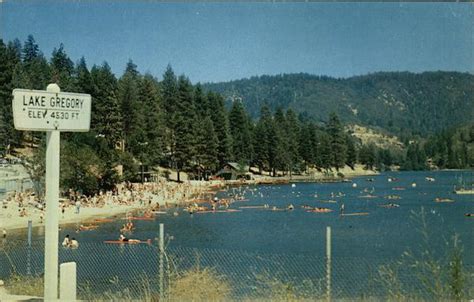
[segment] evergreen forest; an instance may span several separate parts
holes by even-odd
[[[92,98],[91,130],[86,133],[61,133],[61,185],[89,193],[113,187],[118,181],[139,181],[143,170],[160,166],[177,171],[178,182],[183,171],[194,179],[208,179],[228,161],[253,166],[262,174],[271,176],[301,174],[311,168],[323,171],[337,171],[344,167],[362,163],[367,169],[389,169],[396,166],[408,170],[435,168],[472,168],[474,164],[474,140],[472,75],[451,73],[426,73],[422,74],[386,73],[346,79],[336,79],[304,75],[264,76],[253,80],[252,85],[242,85],[246,80],[217,84],[194,84],[184,75],[176,75],[169,64],[159,80],[154,74],[141,74],[132,60],[124,63],[124,73],[118,78],[112,71],[107,62],[89,67],[84,57],[73,63],[62,44],[55,48],[48,59],[42,52],[31,34],[22,44],[19,40],[5,42],[0,39],[0,155],[12,154],[21,155],[20,149],[30,148],[33,152],[28,161],[32,172],[38,177],[44,174],[45,133],[41,132],[27,132],[14,130],[11,106],[13,88],[44,90],[49,83],[56,82],[63,91],[91,94]],[[382,128],[402,136],[405,147],[404,152],[398,153],[360,142],[346,130],[345,124],[358,122]],[[388,105],[382,101],[372,104],[382,86],[387,93]],[[411,96],[403,101],[397,95],[403,93]],[[400,114],[394,107],[406,108]]]

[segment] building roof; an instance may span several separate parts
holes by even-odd
[[[247,171],[249,170],[249,166],[248,165],[244,165],[243,168],[239,163],[235,162],[228,162],[227,165],[228,165],[235,170],[240,171]]]

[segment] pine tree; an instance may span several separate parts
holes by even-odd
[[[32,35],[28,35],[27,39],[24,44],[24,46],[22,52],[22,59],[24,63],[28,63],[31,62],[37,58],[40,54],[39,47],[34,38]]]
[[[23,88],[40,90],[44,90],[49,83],[51,78],[50,75],[50,68],[43,54],[39,51],[39,47],[36,43],[32,35],[29,35],[26,42],[24,44],[22,51],[22,64],[19,68],[15,70],[16,86]]]
[[[211,173],[217,169],[218,161],[218,139],[210,116],[206,116],[203,120],[199,120],[198,125],[196,131],[196,161],[200,169],[201,165],[203,168],[203,172],[205,173],[204,178],[207,179],[207,175]],[[200,174],[200,179],[202,177]]]
[[[122,134],[125,150],[135,155],[142,153],[143,147],[147,145],[144,129],[145,128],[144,119],[143,105],[139,99],[138,90],[139,75],[135,64],[130,60],[127,64],[125,72],[118,82],[118,88],[117,97],[121,108],[122,122]]]
[[[275,168],[282,171],[286,171],[290,170],[290,155],[289,151],[288,130],[288,124],[285,116],[282,109],[278,108],[274,114],[275,138],[276,151],[275,160]]]
[[[180,180],[180,171],[190,165],[190,160],[195,156],[195,138],[196,116],[193,98],[193,88],[188,78],[187,79],[184,75],[179,77],[178,82],[178,100],[175,117],[175,137],[176,139],[174,143],[175,147],[174,160],[176,161],[177,177],[178,183]]]
[[[146,157],[142,156],[141,160],[148,164],[158,164],[163,158],[163,154],[166,146],[164,141],[165,131],[165,119],[160,100],[158,84],[156,80],[150,75],[146,74],[141,81],[139,87],[139,99],[140,99],[144,109],[145,130],[146,140],[149,143],[143,147]]]
[[[273,119],[269,108],[267,105],[263,105],[261,108],[260,118],[257,124],[255,129],[254,142],[255,162],[261,171],[267,168],[271,173],[275,174],[276,146],[275,142],[276,134]]]
[[[0,156],[4,156],[7,153],[9,140],[7,130],[7,126],[4,120],[4,112],[2,111],[6,110],[2,107],[0,107]]]
[[[253,147],[255,155],[254,156],[254,164],[259,168],[259,172],[263,174],[263,171],[268,165],[269,156],[268,151],[268,144],[269,146],[268,138],[265,126],[261,118],[257,123],[254,131],[253,142]]]
[[[242,104],[240,101],[234,101],[230,112],[229,113],[229,122],[233,145],[233,155],[234,161],[238,162],[242,162],[248,164],[252,157],[252,142],[251,135],[248,122],[249,120]]]
[[[178,82],[173,70],[169,64],[163,76],[163,80],[161,83],[161,98],[163,102],[163,108],[166,113],[166,122],[170,129],[174,129],[176,121],[175,120],[175,116],[177,111],[178,101]]]
[[[112,73],[109,65],[105,61],[101,67],[93,66],[91,70],[91,76],[93,81],[94,87],[92,106],[92,111],[91,124],[93,129],[97,134],[100,137],[104,138],[108,147],[109,148],[114,149],[121,143],[122,135],[122,117],[120,109],[120,105],[117,96],[117,81],[115,77]]]
[[[10,42],[7,47],[0,38],[0,113],[2,121],[2,126],[1,126],[3,134],[2,139],[2,146],[7,147],[11,144],[19,145],[21,141],[21,131],[15,131],[14,126],[11,106],[12,96],[12,90],[17,87],[14,86],[14,72],[16,67],[20,65],[20,54],[17,47],[22,47]]]
[[[301,127],[299,135],[299,148],[298,152],[301,157],[302,160],[304,165],[304,170],[306,171],[308,167],[313,161],[313,157],[314,153],[313,152],[311,127],[310,123],[306,123],[301,126]]]
[[[229,128],[229,122],[227,114],[225,108],[223,99],[221,95],[211,92],[208,92],[207,97],[208,103],[211,109],[211,117],[218,140],[218,159],[220,167],[224,165],[227,161],[231,160],[232,156],[232,139]]]
[[[51,71],[51,77],[50,81],[58,84],[60,88],[64,91],[70,91],[75,88],[73,86],[72,76],[74,69],[74,64],[67,55],[64,50],[64,46],[61,42],[59,49],[54,48],[51,59],[50,63]]]
[[[347,153],[346,154],[346,165],[347,165],[352,169],[354,169],[354,167],[357,161],[357,153],[353,139],[350,135],[347,135],[346,138]]]
[[[320,138],[320,158],[321,168],[325,169],[327,172],[331,168],[333,160],[331,145],[331,138],[326,132],[322,132]]]
[[[330,137],[331,143],[330,143],[332,151],[332,165],[338,170],[345,166],[346,158],[346,152],[347,152],[345,135],[341,124],[338,117],[335,113],[331,113],[329,119],[327,127],[327,131]]]
[[[165,140],[165,152],[167,155],[168,165],[174,167],[176,164],[175,156],[176,148],[176,125],[181,121],[178,121],[177,109],[178,99],[178,84],[177,79],[171,66],[169,64],[163,76],[163,79],[160,86],[160,97],[162,102],[162,106],[164,113],[166,129],[164,140]]]
[[[300,160],[300,156],[298,150],[298,136],[300,131],[300,127],[296,115],[292,109],[288,109],[286,113],[287,129],[286,135],[288,143],[288,151],[289,157],[290,177],[295,166]]]
[[[92,94],[93,92],[93,85],[91,75],[87,67],[87,65],[84,57],[81,57],[81,58],[77,64],[74,73],[75,77],[74,82],[75,80],[74,86],[75,91],[82,93]]]
[[[199,120],[201,120],[208,116],[210,116],[210,111],[211,109],[209,105],[208,100],[204,93],[200,84],[195,85],[194,94],[194,102],[196,110],[196,114]]]
[[[313,128],[311,137],[312,139],[313,159],[313,163],[316,167],[321,168],[322,166],[322,162],[321,151],[322,147],[321,142],[321,135],[326,134],[323,129],[321,129],[316,125],[312,122],[312,128]]]
[[[374,144],[369,144],[367,145],[363,145],[360,150],[359,152],[359,156],[358,156],[361,163],[362,164],[364,164],[366,169],[373,169],[373,168],[376,163],[376,154],[375,152],[376,148]]]

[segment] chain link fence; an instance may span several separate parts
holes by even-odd
[[[81,243],[78,249],[59,248],[59,257],[60,263],[73,261],[77,263],[78,299],[88,300],[205,301],[252,301],[256,300],[291,301],[309,301],[326,300],[328,292],[327,283],[326,259],[308,254],[275,254],[255,252],[169,247],[161,255],[157,244],[125,244]],[[360,258],[333,258],[331,266],[331,298],[335,300],[379,300],[403,298],[419,300],[439,300],[438,293],[431,290],[410,266],[399,263],[383,263]],[[43,272],[44,242],[33,241],[30,247],[25,241],[9,241],[0,242],[0,276],[8,287],[9,280],[21,280],[21,275],[41,279]],[[464,267],[463,282],[463,298],[473,298],[473,266]],[[38,281],[38,291],[37,296],[41,296],[42,286]],[[441,280],[448,286],[449,280]]]

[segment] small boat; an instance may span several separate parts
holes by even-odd
[[[469,195],[474,194],[474,189],[459,188],[455,188],[454,191],[455,194],[464,195]]]
[[[134,240],[125,241],[117,240],[109,240],[103,241],[104,243],[109,244],[151,244],[152,242],[151,238],[146,240],[142,240],[138,241]]]
[[[405,190],[405,188],[403,187],[395,187],[391,189],[394,190],[399,190],[397,191]]]
[[[233,209],[228,209],[226,210],[207,210],[194,212],[195,214],[208,213],[226,213],[241,212],[241,210]]]
[[[129,217],[123,218],[126,220],[155,220],[155,218],[153,217],[147,217],[141,216],[143,217]]]
[[[86,225],[88,226],[81,225],[79,228],[80,231],[88,231],[95,230],[100,226],[96,225]]]
[[[271,211],[286,211],[286,209],[278,208],[276,206],[272,206],[274,207],[270,208]]]
[[[399,204],[391,203],[387,203],[389,204],[385,204],[379,205],[379,207],[388,208],[397,208],[401,206]]]
[[[96,218],[98,219],[94,219],[94,223],[102,223],[113,222],[114,220],[115,219],[105,218]]]
[[[425,177],[425,180],[430,182],[434,182],[435,180],[435,178],[431,177]]]
[[[397,200],[402,198],[398,195],[389,195],[385,197],[386,199]]]
[[[337,201],[335,200],[321,200],[318,202],[327,203],[337,203]]]
[[[368,195],[362,195],[357,198],[377,198],[378,196],[370,194],[366,194]]]
[[[345,197],[345,194],[341,192],[335,193],[331,192],[331,198]]]
[[[449,198],[441,198],[437,197],[436,199],[435,197],[435,202],[454,202],[454,200]]]
[[[474,194],[474,183],[471,183],[470,187],[469,189],[469,184],[464,180],[463,179],[462,174],[461,177],[459,180],[459,184],[454,186],[454,192],[455,194],[464,195],[469,195]]]
[[[309,210],[305,211],[307,212],[312,213],[326,213],[333,212],[333,210],[328,208],[320,208],[316,207],[316,208]]]
[[[365,216],[370,214],[367,212],[357,212],[355,213],[349,213],[341,214],[341,216]]]
[[[474,217],[474,213],[465,213],[464,216],[469,217]]]
[[[239,209],[260,209],[267,208],[267,207],[263,205],[261,206],[240,206]]]

